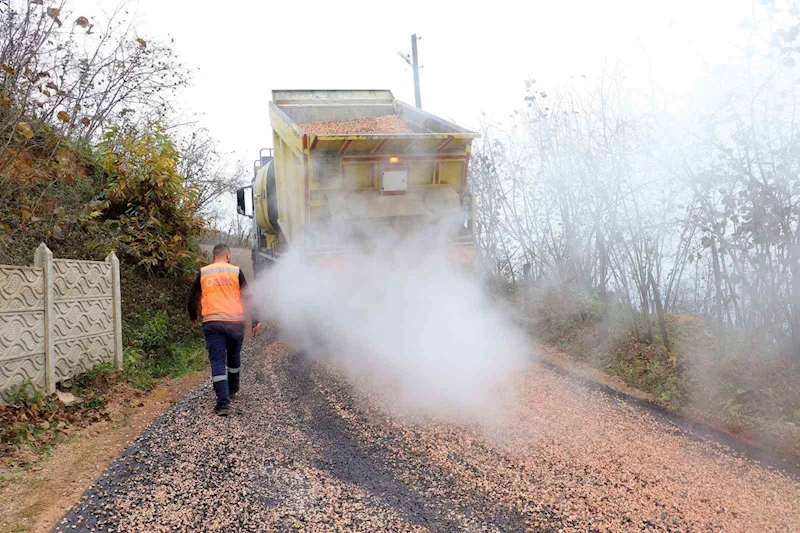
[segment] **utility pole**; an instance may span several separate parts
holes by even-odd
[[[419,66],[417,46],[417,35],[413,34],[411,38],[412,48],[412,64],[414,77],[415,95],[415,106],[420,109],[422,108],[421,101],[421,95],[419,73]]]
[[[415,106],[420,109],[422,108],[421,101],[421,95],[419,74],[420,68],[418,57],[417,42],[423,37],[418,37],[417,34],[413,34],[411,38],[412,50],[412,54],[410,55],[401,51],[397,53],[407,64],[413,68],[415,95]]]

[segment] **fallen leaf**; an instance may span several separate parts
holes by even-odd
[[[146,48],[147,47],[147,43],[144,39],[140,38],[135,39],[142,48]]]
[[[25,138],[30,140],[34,135],[33,130],[28,122],[19,122],[17,125],[17,132]]]
[[[63,122],[68,123],[70,120],[70,116],[67,112],[63,111],[60,111],[57,115],[58,118]]]
[[[48,8],[47,11],[48,16],[50,16],[57,24],[60,28],[62,25],[62,21],[58,18],[60,14],[60,9],[58,8]]]

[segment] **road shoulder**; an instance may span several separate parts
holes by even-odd
[[[794,452],[793,443],[774,442],[761,435],[731,431],[724,420],[710,418],[697,411],[687,410],[676,412],[668,410],[658,403],[653,395],[630,386],[620,378],[606,373],[592,366],[575,360],[553,348],[540,343],[533,343],[538,355],[538,362],[558,373],[578,381],[588,388],[601,390],[623,401],[641,407],[663,422],[699,439],[718,443],[769,468],[780,470],[796,480],[800,480],[800,457]]]
[[[0,532],[49,532],[53,525],[83,494],[121,452],[161,414],[206,378],[208,371],[204,369],[180,378],[163,381],[135,406],[125,405],[121,402],[112,408],[113,415],[110,421],[94,424],[77,433],[67,442],[56,447],[51,454],[25,470],[0,470],[0,480],[5,479],[0,486]]]

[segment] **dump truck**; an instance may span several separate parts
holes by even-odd
[[[380,240],[396,238],[398,231],[445,232],[449,256],[464,264],[471,263],[474,252],[474,204],[467,185],[472,141],[479,135],[396,99],[390,90],[277,90],[272,92],[269,111],[273,148],[262,150],[254,166],[254,182],[237,191],[237,212],[253,219],[253,266],[256,276],[291,250],[296,250],[307,260],[333,263],[366,243],[381,244]]]

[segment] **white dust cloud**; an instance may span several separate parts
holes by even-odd
[[[303,261],[299,254],[290,254],[264,273],[255,287],[256,300],[263,317],[278,321],[282,334],[294,347],[311,358],[325,359],[342,369],[357,383],[368,384],[372,390],[380,390],[392,406],[431,416],[484,416],[497,409],[501,398],[509,395],[511,379],[525,368],[531,357],[530,341],[482,290],[474,274],[447,261],[445,242],[433,242],[429,234],[413,238],[396,236],[369,252],[350,253],[334,267]]]

